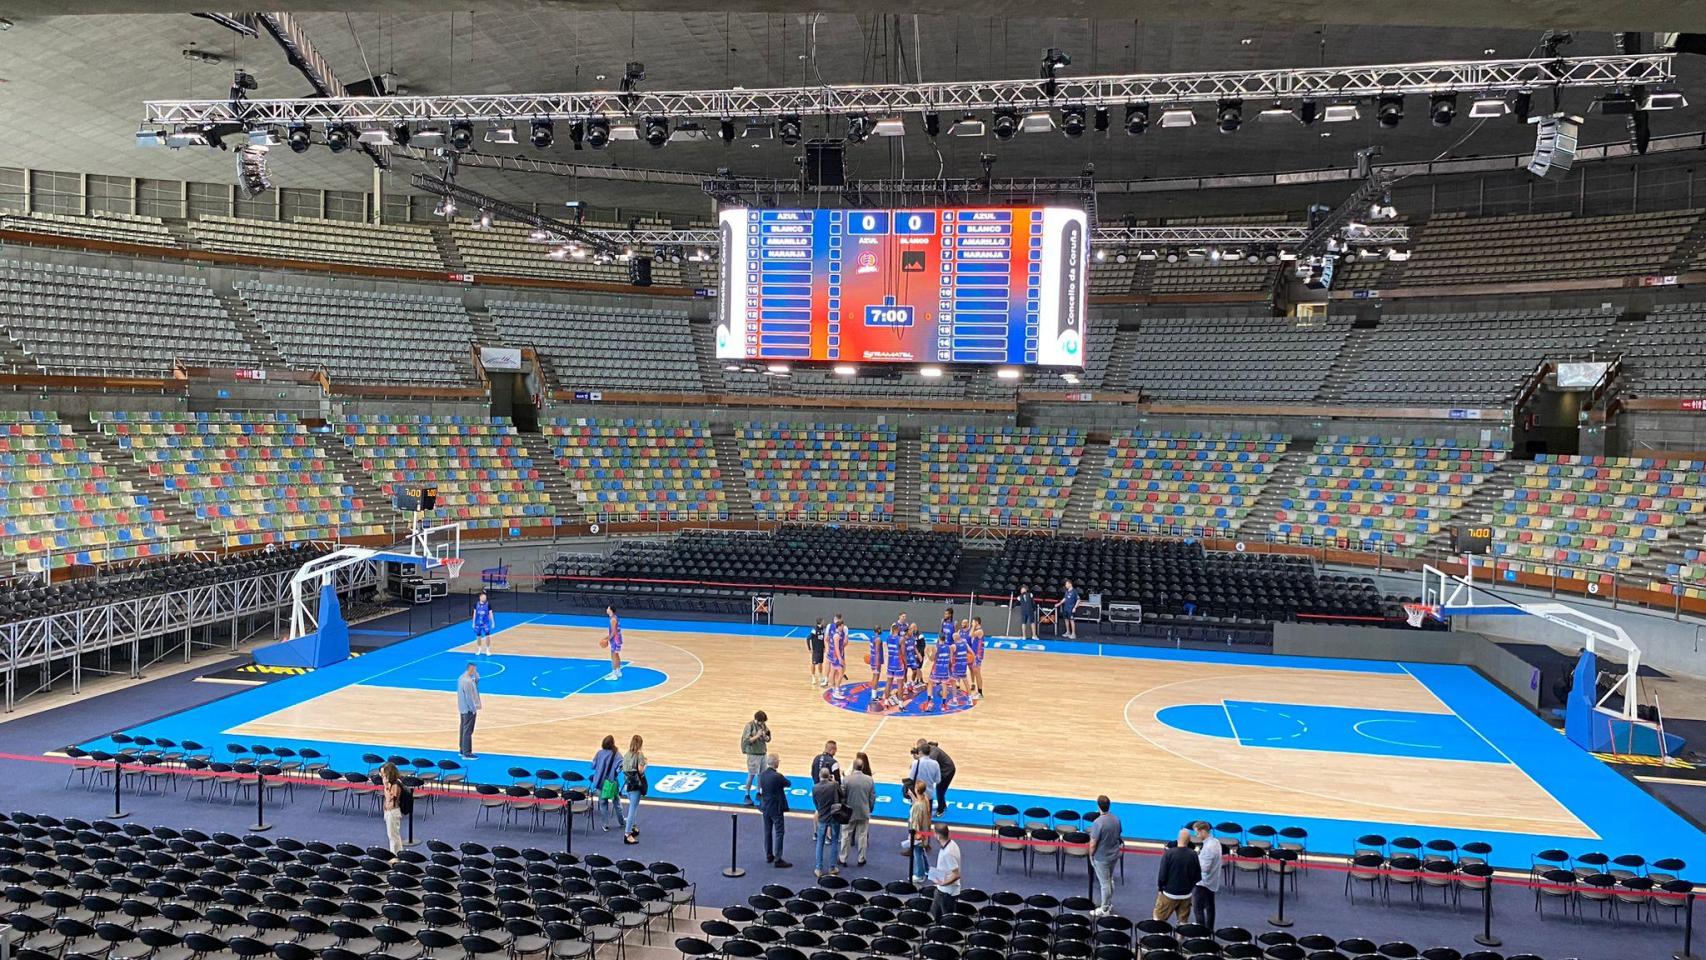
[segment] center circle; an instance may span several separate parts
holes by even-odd
[[[869,680],[844,684],[829,689],[823,694],[824,701],[832,707],[857,713],[888,717],[922,717],[946,715],[968,711],[977,704],[968,695],[956,692],[944,699],[935,699],[928,689],[900,696],[898,705],[873,702],[873,687]]]

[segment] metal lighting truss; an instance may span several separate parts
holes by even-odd
[[[411,185],[423,191],[452,201],[461,208],[470,212],[481,211],[491,214],[495,218],[525,224],[548,233],[558,242],[583,244],[598,252],[615,255],[625,252],[623,245],[603,231],[593,230],[539,214],[531,210],[458,185],[453,180],[424,173],[411,176]]]
[[[68,677],[72,692],[79,692],[84,672],[108,673],[84,662],[88,655],[109,655],[114,649],[129,648],[130,677],[138,677],[143,664],[142,643],[151,640],[171,640],[168,650],[181,646],[185,663],[189,661],[193,645],[190,633],[196,628],[224,624],[233,625],[231,651],[236,652],[236,622],[243,617],[272,614],[276,630],[291,607],[290,582],[296,571],[278,571],[251,577],[154,594],[0,625],[0,674],[4,688],[2,712],[11,712],[18,700],[47,687],[59,676]],[[371,563],[338,571],[339,592],[378,583],[378,566]],[[45,678],[30,690],[20,690],[20,671],[39,667]]]
[[[1091,233],[1091,246],[1138,248],[1177,246],[1183,247],[1202,246],[1271,246],[1289,249],[1300,249],[1310,237],[1309,227],[1302,225],[1239,225],[1235,224],[1145,227],[1097,227]],[[668,246],[718,248],[719,232],[713,228],[678,228],[674,229],[587,229],[618,246]],[[1375,247],[1404,246],[1409,240],[1408,226],[1395,224],[1371,224],[1363,233],[1343,238],[1351,246]]]
[[[774,118],[793,115],[852,114],[884,115],[904,112],[1047,108],[1061,105],[1114,106],[1132,103],[1177,104],[1239,99],[1255,102],[1289,99],[1353,99],[1395,94],[1476,93],[1496,94],[1562,87],[1613,87],[1672,82],[1672,53],[1564,58],[1503,59],[1337,67],[1311,67],[1248,71],[1214,71],[1045,79],[671,91],[612,91],[444,96],[334,97],[244,100],[236,107],[227,100],[169,100],[145,102],[144,125],[167,126],[247,122],[254,125],[280,125],[294,122],[368,124],[459,120],[522,121],[539,118],[565,119],[658,117],[667,119]]]

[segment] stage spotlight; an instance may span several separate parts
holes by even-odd
[[[643,134],[643,140],[654,148],[661,148],[669,139],[670,134],[668,119],[661,117],[648,117],[644,119]]]
[[[1237,98],[1221,99],[1218,104],[1218,125],[1221,133],[1233,133],[1242,126],[1242,113],[1243,101]]]
[[[595,117],[586,121],[585,132],[585,142],[591,149],[600,150],[607,146],[611,138],[611,130],[609,121],[601,117]]]
[[[905,132],[904,120],[899,114],[886,117],[879,118],[871,125],[871,135],[881,137],[888,137],[903,136]]]
[[[929,138],[934,139],[940,134],[940,116],[938,112],[934,111],[926,111],[923,115],[923,127],[924,131]]]
[[[779,136],[783,143],[790,146],[797,145],[802,139],[802,121],[798,115],[785,115],[779,119],[777,125]]]
[[[448,142],[452,149],[459,151],[465,151],[471,147],[473,140],[473,126],[471,122],[466,120],[459,120],[451,122]]]
[[[735,138],[736,134],[735,125],[732,118],[722,118],[719,123],[719,135],[723,142],[728,143],[732,142]]]
[[[1165,129],[1195,126],[1197,119],[1192,109],[1184,107],[1163,108],[1160,119],[1160,126]]]
[[[1164,258],[1167,263],[1176,263],[1180,261],[1181,257],[1181,253],[1179,247],[1168,247],[1165,253]]]
[[[1094,259],[1098,262],[1105,262],[1107,259],[1107,254],[1106,250],[1102,248],[1098,248],[1094,254]]]
[[[532,121],[530,125],[529,141],[532,146],[538,149],[548,149],[554,141],[554,124],[550,119],[540,118]]]
[[[1360,111],[1356,103],[1352,102],[1329,103],[1321,113],[1322,122],[1334,123],[1355,121],[1360,118]]]
[[[949,135],[959,137],[982,137],[986,131],[984,121],[974,114],[966,113],[949,128]]]
[[[331,153],[342,153],[350,144],[350,128],[340,124],[334,124],[327,127],[325,134],[326,143]]]
[[[1147,128],[1149,124],[1149,109],[1148,104],[1128,104],[1125,113],[1125,128],[1128,135],[1135,136],[1142,134]]]
[[[860,143],[869,137],[871,132],[871,121],[867,114],[854,114],[847,117],[846,138],[851,143]]]
[[[1107,107],[1103,106],[1099,106],[1095,108],[1093,115],[1093,127],[1099,133],[1106,133],[1110,125],[1110,116]]]
[[[1430,97],[1429,109],[1431,124],[1436,127],[1446,127],[1450,125],[1455,117],[1457,106],[1457,99],[1455,94],[1436,94]]]
[[[1502,97],[1482,96],[1475,99],[1472,103],[1469,115],[1470,119],[1488,119],[1505,115],[1510,112],[1510,106]]]
[[[1380,127],[1389,129],[1397,127],[1404,117],[1403,96],[1395,94],[1384,94],[1377,99],[1377,122]]]
[[[311,133],[309,128],[306,124],[296,123],[290,125],[287,130],[286,141],[292,152],[303,153],[311,147]]]
[[[1300,102],[1297,115],[1298,120],[1306,126],[1312,125],[1319,116],[1319,103],[1313,99],[1306,99]]]
[[[996,108],[993,119],[993,131],[997,140],[1004,141],[1011,141],[1018,131],[1018,118],[1016,110],[1010,107]]]
[[[1070,138],[1077,138],[1082,136],[1087,126],[1087,117],[1085,108],[1080,105],[1073,105],[1062,108],[1060,125],[1064,135]]]

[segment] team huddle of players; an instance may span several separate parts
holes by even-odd
[[[918,708],[924,711],[937,711],[983,697],[982,670],[986,639],[980,617],[955,621],[953,608],[947,609],[934,645],[902,612],[892,625],[873,627],[866,661],[871,673],[870,710],[878,712],[907,705],[921,692],[928,692],[928,699]],[[849,632],[842,616],[838,613],[827,627],[820,620],[807,639],[812,655],[812,683],[830,688],[832,699],[846,699]]]

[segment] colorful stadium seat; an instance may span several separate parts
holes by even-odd
[[[417,486],[436,486],[438,493],[433,522],[461,521],[466,528],[517,531],[521,526],[549,523],[553,513],[547,491],[537,469],[520,444],[514,426],[504,418],[465,416],[362,415],[347,417],[339,426],[344,442],[388,497]]]
[[[893,520],[896,434],[892,426],[869,428],[846,424],[821,424],[749,423],[739,428],[737,435],[745,462],[754,509],[760,519],[818,519],[830,521],[887,522]]]
[[[1269,531],[1280,538],[1396,552],[1411,552],[1423,545],[1462,505],[1476,487],[1490,475],[1507,454],[1501,442],[1482,447],[1463,446],[1452,440],[1367,437],[1328,437],[1319,441],[1291,495],[1282,501]]]
[[[925,522],[1007,528],[1051,528],[1059,525],[1083,451],[1083,436],[1072,428],[1037,428],[1004,426],[994,430],[973,428],[939,429],[925,433],[920,443],[921,515]]]
[[[727,520],[728,510],[709,426],[697,421],[574,418],[553,420],[543,425],[561,467],[583,511],[589,519],[628,520]]]
[[[229,547],[275,544],[304,539],[328,540],[385,534],[387,527],[378,511],[385,505],[364,504],[342,474],[332,469],[311,434],[292,414],[268,412],[133,413],[121,411],[95,415],[100,428],[166,487]]]
[[[110,562],[195,550],[197,542],[178,526],[166,522],[165,512],[124,480],[117,479],[109,464],[53,413],[0,411],[0,490],[0,559],[33,570]]]
[[[1113,437],[1100,473],[1104,484],[1101,498],[1091,517],[1092,527],[1123,532],[1221,534],[1234,531],[1253,506],[1285,450],[1290,437],[1280,434],[1150,433],[1134,432]]]

